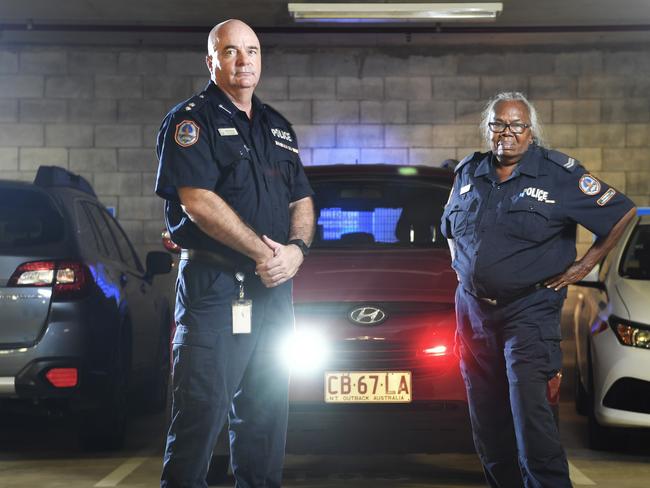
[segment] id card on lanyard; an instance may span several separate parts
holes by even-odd
[[[251,334],[252,312],[252,300],[248,299],[245,299],[244,284],[245,275],[241,272],[236,272],[235,277],[239,284],[239,292],[238,299],[232,301],[232,330],[233,334]]]

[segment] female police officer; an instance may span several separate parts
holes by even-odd
[[[457,338],[463,375],[466,385],[475,444],[490,487],[562,488],[571,486],[566,459],[546,396],[546,383],[561,369],[560,334],[560,313],[567,286],[581,279],[611,250],[634,213],[634,205],[628,198],[588,173],[575,159],[542,146],[541,127],[535,108],[521,93],[501,93],[490,101],[484,113],[482,127],[490,152],[473,154],[459,163],[453,188],[443,216],[442,229],[449,241],[453,263],[460,282],[456,292]],[[577,222],[599,237],[582,258],[576,261],[575,237]]]

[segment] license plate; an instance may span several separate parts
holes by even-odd
[[[330,403],[407,403],[411,402],[411,371],[369,371],[341,372],[325,372],[325,402]]]

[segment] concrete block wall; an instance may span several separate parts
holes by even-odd
[[[421,48],[264,48],[262,81],[257,95],[284,113],[295,125],[304,164],[376,163],[439,165],[446,158],[460,159],[483,146],[477,126],[485,101],[499,90],[522,90],[534,101],[542,117],[550,145],[579,159],[592,172],[631,196],[638,205],[650,205],[650,49],[642,47],[584,49],[562,52],[553,47],[506,52],[425,51]],[[208,78],[201,46],[185,51],[119,47],[39,46],[0,46],[0,178],[31,180],[39,164],[58,164],[89,178],[104,203],[115,208],[119,219],[141,251],[160,248],[159,238],[162,227],[162,203],[152,192],[156,168],[154,145],[159,122],[169,108],[203,88]],[[590,237],[581,231],[581,248],[585,248]]]

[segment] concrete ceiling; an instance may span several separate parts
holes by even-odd
[[[292,43],[291,37],[300,32],[300,44],[308,38],[317,43],[331,41],[327,34],[317,34],[327,27],[295,24],[287,13],[287,0],[6,0],[0,0],[0,42],[45,42],[59,39],[66,42],[124,42],[157,43],[194,42],[198,35],[202,39],[211,25],[227,18],[241,18],[278,42]],[[481,38],[493,42],[512,36],[511,40],[545,37],[547,41],[580,42],[644,42],[650,39],[650,0],[502,0],[504,7],[502,15],[495,22],[464,24],[443,24],[436,30],[435,24],[413,24],[386,29],[385,25],[366,31],[365,37],[372,36],[370,43],[380,43],[382,38],[390,43],[391,35],[397,34],[399,42],[404,42],[404,34],[412,33],[421,41],[426,38],[446,39],[450,42],[465,43]],[[344,28],[359,31],[369,26],[346,26]],[[409,34],[407,41],[413,41]]]

